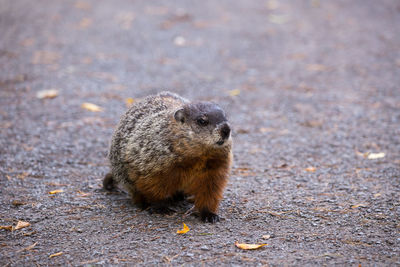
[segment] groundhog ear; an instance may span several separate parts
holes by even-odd
[[[183,123],[185,122],[184,110],[182,109],[180,109],[176,111],[174,115],[175,120],[180,122]]]

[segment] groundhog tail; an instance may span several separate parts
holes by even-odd
[[[113,189],[114,189],[115,185],[115,183],[113,175],[110,173],[109,173],[104,177],[103,181],[103,185],[104,189],[109,190],[109,191]]]

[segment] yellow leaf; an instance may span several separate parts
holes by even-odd
[[[30,226],[30,223],[29,222],[19,221],[18,220],[17,226],[16,224],[15,230],[21,229],[26,227]]]
[[[316,168],[315,167],[311,167],[311,166],[305,169],[305,170],[309,172],[315,172],[316,170]]]
[[[56,190],[50,191],[49,194],[55,194],[59,193],[64,192],[62,189],[58,189]]]
[[[269,244],[248,244],[235,242],[235,246],[241,249],[246,250],[252,250],[260,248]]]
[[[177,233],[180,234],[184,234],[188,232],[190,230],[188,226],[184,223],[183,224],[183,229],[181,230],[177,230]]]
[[[54,98],[58,96],[58,90],[54,89],[50,89],[48,90],[42,90],[38,92],[37,91],[36,97],[40,99],[50,99]]]
[[[229,93],[230,96],[238,96],[240,94],[240,90],[238,89],[233,89],[235,90],[230,90]]]
[[[52,254],[48,257],[51,258],[62,255],[63,253],[64,252],[60,252]]]
[[[0,230],[3,229],[7,230],[12,231],[13,229],[12,225],[9,225],[5,226],[0,226]]]
[[[136,101],[132,98],[130,97],[125,99],[125,103],[127,107],[129,107]]]
[[[102,111],[102,108],[96,105],[91,103],[86,102],[82,104],[81,107],[87,110],[94,112],[98,112]]]
[[[369,153],[367,157],[369,159],[376,159],[383,158],[385,157],[385,153],[381,152],[382,153]]]

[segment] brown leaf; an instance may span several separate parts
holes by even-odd
[[[12,205],[17,206],[21,206],[27,204],[26,202],[18,200],[13,200],[12,203]]]
[[[84,18],[79,22],[78,27],[79,29],[83,29],[87,28],[92,25],[92,19],[90,18]]]
[[[90,193],[83,192],[79,190],[77,192],[80,196],[81,197],[87,197],[93,195]]]
[[[359,207],[366,207],[369,205],[365,203],[359,203],[361,204],[352,205],[351,208],[354,209],[358,208]]]
[[[327,70],[327,67],[325,65],[319,64],[310,64],[308,65],[307,66],[307,70],[310,71],[323,71]]]
[[[74,7],[78,9],[85,10],[87,10],[91,8],[91,5],[89,3],[81,1],[77,1],[76,3],[75,1]]]
[[[17,225],[15,226],[15,230],[18,230],[23,228],[28,227],[31,225],[29,222],[22,221],[18,221]]]
[[[269,244],[252,244],[238,243],[236,240],[235,245],[235,246],[241,249],[246,250],[252,250],[260,248]]]
[[[51,258],[62,255],[63,253],[64,252],[60,252],[52,254],[48,257]]]
[[[308,166],[305,170],[309,172],[315,172],[316,170],[316,168],[311,166],[309,168]]]
[[[13,226],[11,225],[8,225],[4,226],[0,226],[0,229],[5,229],[6,230],[13,231]]]
[[[37,242],[36,242],[31,245],[18,251],[18,252],[27,251],[28,251],[34,248],[37,244]]]
[[[97,105],[96,105],[92,103],[91,103],[86,102],[82,104],[81,107],[87,110],[94,112],[98,112],[102,111],[102,108]]]
[[[40,99],[50,99],[54,98],[58,96],[58,90],[54,89],[50,89],[48,90],[43,90],[39,91],[36,93],[36,97]]]

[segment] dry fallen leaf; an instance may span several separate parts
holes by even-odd
[[[173,41],[173,43],[177,46],[185,46],[186,44],[186,39],[184,37],[180,36],[176,36]]]
[[[62,255],[63,253],[64,252],[59,252],[57,253],[52,254],[48,257],[50,258]]]
[[[369,159],[376,159],[383,158],[385,157],[385,153],[381,152],[382,153],[369,153],[367,157]]]
[[[91,8],[91,5],[89,3],[81,1],[77,1],[76,3],[75,1],[74,7],[78,9],[87,10]]]
[[[287,15],[276,15],[272,14],[268,16],[269,23],[270,22],[276,24],[283,24],[287,22],[288,22],[289,18]]]
[[[12,225],[9,225],[5,226],[0,226],[0,230],[3,229],[11,231],[13,230],[13,226]]]
[[[260,248],[269,244],[252,244],[238,243],[236,240],[235,245],[235,246],[241,249],[246,250],[252,250]]]
[[[81,197],[85,197],[93,195],[90,193],[83,192],[79,190],[77,192],[80,196]]]
[[[308,166],[305,170],[309,172],[315,172],[316,170],[316,168],[311,166],[309,168]]]
[[[21,229],[27,227],[31,226],[30,225],[30,224],[29,222],[19,221],[18,220],[17,226],[16,224],[15,230]]]
[[[359,203],[361,204],[357,204],[350,207],[353,209],[355,209],[359,207],[366,207],[369,205],[365,203]]]
[[[320,64],[311,64],[307,65],[307,70],[310,71],[324,71],[328,68],[324,65]]]
[[[62,189],[58,189],[56,190],[50,191],[49,194],[55,194],[59,193],[64,192]]]
[[[21,206],[26,204],[28,203],[23,201],[17,200],[13,200],[11,203],[12,205],[17,206]]]
[[[94,112],[98,112],[102,111],[102,108],[96,105],[91,103],[86,102],[82,104],[81,107],[87,110]]]
[[[229,93],[230,96],[238,96],[240,94],[240,90],[238,89],[233,89],[235,90],[230,90]]]
[[[177,230],[177,233],[180,234],[184,234],[188,232],[190,230],[188,226],[184,223],[183,224],[183,229],[181,230]]]
[[[54,98],[58,96],[58,90],[54,89],[51,89],[47,90],[42,90],[36,93],[36,97],[40,99],[50,99]]]
[[[33,244],[18,251],[18,252],[27,251],[28,251],[34,248],[37,244],[37,242],[33,243]]]
[[[363,153],[361,152],[356,150],[355,152],[358,156],[366,158],[368,156],[368,152]]]
[[[279,6],[279,4],[277,0],[269,0],[266,4],[266,5],[269,10],[274,10],[278,8]]]
[[[83,29],[87,28],[92,25],[92,19],[90,18],[84,18],[79,22],[78,27],[78,28]]]

